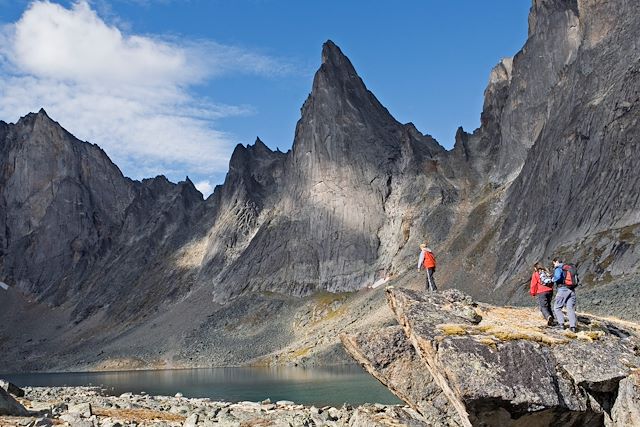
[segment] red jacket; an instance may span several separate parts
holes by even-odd
[[[541,293],[552,292],[553,288],[545,285],[541,282],[539,272],[535,271],[532,275],[530,285],[530,295],[535,296]]]
[[[436,262],[435,257],[433,253],[430,249],[426,248],[426,249],[421,250],[420,262],[422,263],[422,268],[427,269],[435,269],[436,267]]]

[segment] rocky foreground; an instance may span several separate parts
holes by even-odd
[[[536,310],[475,303],[471,298],[456,290],[430,294],[390,286],[387,290],[387,299],[399,325],[353,334],[343,334],[341,338],[348,352],[373,375],[420,414],[417,419],[430,425],[449,426],[640,426],[640,324],[580,314],[577,334],[561,328],[549,328]]]
[[[172,426],[194,427],[201,426],[227,426],[231,427],[268,426],[278,427],[299,426],[394,426],[403,425],[420,426],[427,425],[418,421],[419,415],[410,406],[370,404],[354,407],[346,405],[340,408],[306,406],[287,401],[240,402],[236,403],[213,401],[206,398],[186,398],[179,394],[173,397],[165,396],[136,395],[127,393],[117,396],[108,396],[98,387],[26,387],[22,390],[14,388],[9,391],[18,394],[13,397],[0,386],[0,426],[49,426],[53,425],[79,427]]]
[[[124,394],[110,397],[97,387],[79,387],[19,388],[0,382],[0,426],[44,426],[48,425],[95,426],[458,426],[640,426],[640,324],[580,314],[577,334],[561,328],[550,328],[535,309],[493,306],[476,302],[456,289],[432,294],[402,288],[388,287],[385,295],[398,325],[370,327],[359,333],[342,334],[341,339],[347,351],[373,375],[405,402],[408,406],[371,404],[354,407],[308,407],[288,401],[218,402],[196,398]]]

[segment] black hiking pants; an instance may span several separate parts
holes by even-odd
[[[536,297],[540,310],[546,321],[549,317],[553,317],[551,307],[552,296],[553,292],[546,292],[542,293],[537,293]]]
[[[426,290],[429,291],[436,291],[437,289],[434,277],[435,269],[433,268],[428,268],[426,272]]]

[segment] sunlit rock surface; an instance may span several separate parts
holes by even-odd
[[[480,301],[530,305],[526,288],[532,264],[556,255],[578,264],[584,285],[578,291],[579,304],[587,311],[633,319],[640,317],[640,198],[638,96],[640,14],[635,1],[537,0],[531,4],[528,42],[514,57],[501,59],[490,74],[479,128],[470,133],[460,128],[450,152],[410,123],[399,123],[366,86],[337,44],[327,40],[289,152],[273,151],[258,138],[253,145],[235,147],[224,183],[205,201],[189,179],[174,185],[162,176],[137,182],[126,178],[99,147],[76,139],[43,111],[27,115],[14,124],[0,122],[0,279],[11,287],[0,297],[0,324],[22,328],[0,327],[0,335],[10,350],[0,356],[0,363],[9,370],[120,366],[176,367],[244,363],[296,346],[291,320],[314,293],[353,293],[385,280],[404,280],[417,287],[421,280],[414,271],[418,245],[426,239],[438,257],[437,281],[442,290],[454,285]],[[336,315],[348,318],[368,307],[351,305]],[[337,349],[334,323],[324,336]],[[257,341],[248,351],[245,342]]]
[[[355,359],[399,397],[428,418],[439,412],[443,423],[466,425],[518,426],[531,425],[626,425],[636,414],[631,408],[637,399],[637,370],[640,366],[640,325],[613,321],[590,316],[580,316],[577,334],[557,328],[550,329],[534,310],[494,306],[474,302],[467,296],[455,290],[432,294],[391,287],[387,291],[388,302],[405,334],[399,335],[397,326],[341,337],[346,349]],[[456,415],[444,411],[440,396],[446,397],[448,407],[455,409]]]

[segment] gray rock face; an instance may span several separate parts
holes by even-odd
[[[28,415],[28,411],[8,393],[4,389],[0,387],[0,415],[19,416],[24,416]]]
[[[37,114],[30,114],[14,125],[7,125],[0,156],[1,186],[0,263],[3,278],[23,292],[58,305],[72,303],[76,320],[83,320],[104,306],[111,315],[122,314],[133,316],[142,306],[147,308],[167,300],[177,286],[185,286],[184,275],[179,282],[158,287],[157,277],[171,278],[172,265],[158,265],[168,258],[195,229],[192,219],[201,217],[204,206],[201,196],[189,181],[175,185],[161,177],[137,183],[127,179],[97,146],[79,141],[54,122],[42,110]],[[134,305],[129,303],[136,292],[143,297]]]
[[[618,425],[625,426],[640,425],[640,374],[637,372],[620,381],[617,398],[611,412],[611,421],[610,425]]]
[[[0,229],[0,242],[2,275],[16,284],[21,290],[41,296],[51,295],[61,289],[72,291],[77,285],[77,279],[89,266],[91,261],[105,252],[110,246],[109,236],[123,219],[125,209],[134,196],[132,183],[124,177],[102,150],[91,144],[81,143],[55,123],[42,110],[37,114],[28,114],[15,125],[5,126],[4,140],[0,147],[0,186],[2,209]],[[65,287],[55,286],[69,275],[76,276]]]
[[[4,389],[6,392],[14,396],[19,397],[24,397],[24,390],[18,387],[14,384],[8,381],[0,379],[0,388]]]
[[[456,412],[439,386],[434,382],[433,378],[425,368],[419,356],[415,351],[400,326],[394,326],[368,333],[364,332],[354,336],[345,334],[341,335],[342,342],[349,353],[369,372],[410,405],[423,416],[426,422],[431,425],[443,425],[457,426],[462,425]]]
[[[561,77],[564,69],[576,60],[578,47],[581,43],[578,0],[535,0],[532,5],[529,20],[529,35],[525,46],[513,59],[511,64],[507,61],[502,62],[506,76],[497,80],[508,82],[505,100],[498,119],[494,122],[487,116],[487,126],[501,126],[491,145],[495,145],[496,164],[491,173],[491,179],[500,182],[514,178],[526,160],[529,148],[536,142],[545,124],[550,112],[548,108],[548,96]]]
[[[438,283],[441,288],[455,286],[482,300],[527,304],[525,286],[532,264],[556,254],[578,263],[587,289],[610,286],[639,270],[640,213],[637,129],[639,16],[633,1],[535,0],[530,10],[528,43],[512,58],[503,59],[491,73],[479,129],[470,134],[459,128],[453,150],[447,152],[430,136],[421,134],[411,123],[399,124],[366,87],[348,58],[330,41],[323,46],[322,61],[298,122],[291,152],[273,152],[259,138],[253,146],[236,146],[225,181],[205,202],[189,180],[174,185],[161,176],[139,182],[127,179],[97,146],[79,141],[42,112],[27,115],[15,124],[0,123],[0,280],[11,286],[8,297],[0,302],[8,320],[31,323],[35,303],[57,322],[50,339],[70,357],[83,341],[118,343],[135,357],[133,335],[154,329],[160,320],[173,319],[172,336],[200,336],[219,305],[269,291],[300,298],[318,291],[354,291],[414,268],[419,244],[428,239],[438,258]],[[40,351],[7,360],[44,359]],[[619,303],[636,307],[638,299],[632,295]],[[192,324],[166,314],[178,312]],[[623,308],[611,314],[634,312]]]
[[[377,269],[385,270],[381,256],[383,233],[387,219],[386,206],[395,187],[393,179],[409,168],[414,175],[420,162],[444,151],[433,139],[421,135],[415,129],[398,123],[367,89],[350,62],[335,44],[328,42],[323,47],[322,64],[314,79],[312,92],[302,108],[302,117],[298,123],[293,149],[286,158],[280,188],[272,208],[258,220],[253,238],[237,261],[232,263],[221,279],[219,289],[222,294],[254,290],[268,290],[301,296],[319,290],[340,291],[358,289],[375,281]]]
[[[497,239],[506,243],[498,254],[507,261],[500,282],[521,265],[555,252],[561,252],[570,260],[582,248],[584,239],[612,229],[621,229],[639,223],[640,178],[635,167],[639,155],[637,139],[639,131],[636,111],[639,87],[636,37],[629,36],[640,31],[640,19],[636,5],[623,1],[606,2],[580,1],[574,11],[566,12],[575,15],[571,38],[576,47],[562,68],[546,102],[547,118],[527,156],[522,170],[509,191],[504,208],[506,218]],[[623,258],[620,254],[611,258],[611,270]],[[638,254],[633,248],[628,248],[636,262]],[[595,268],[588,273],[601,276]],[[625,274],[636,269],[626,267]],[[534,236],[549,236],[541,240]],[[596,241],[591,243],[592,247],[600,244]],[[600,235],[600,241],[609,236]]]
[[[640,358],[636,352],[640,338],[635,329],[623,329],[622,325],[591,317],[580,318],[579,334],[563,333],[549,329],[534,310],[497,307],[474,303],[457,292],[446,291],[442,294],[425,294],[398,288],[388,288],[388,301],[411,346],[403,345],[396,326],[342,338],[348,352],[393,392],[423,414],[433,413],[436,409],[434,396],[443,396],[455,413],[440,411],[440,423],[462,425],[515,426],[538,425],[603,425],[632,405],[635,398],[635,375],[631,372],[640,365]],[[478,322],[465,314],[472,310],[482,319]],[[610,425],[629,425],[621,419]],[[412,382],[418,382],[428,389],[412,386]],[[378,335],[374,342],[363,338]]]

